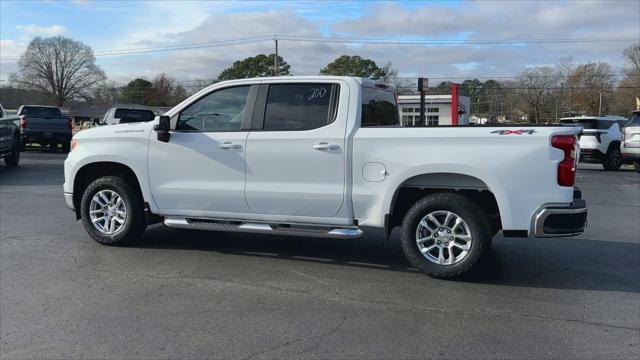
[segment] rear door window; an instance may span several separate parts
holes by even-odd
[[[269,86],[264,117],[263,130],[270,131],[300,131],[316,129],[327,125],[333,122],[336,114],[339,85],[326,83],[301,83],[299,84],[274,84]]]
[[[363,90],[363,96],[361,120],[361,127],[380,126],[397,126],[400,124],[398,111],[395,94],[394,92],[384,89],[364,87]]]

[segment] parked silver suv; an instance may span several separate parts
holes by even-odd
[[[636,171],[640,172],[640,111],[635,111],[632,115],[629,121],[625,125],[622,132],[621,152],[625,162],[633,162],[635,167]]]

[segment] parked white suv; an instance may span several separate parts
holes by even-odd
[[[585,230],[587,208],[574,184],[578,149],[578,127],[439,127],[401,128],[394,89],[362,78],[314,76],[247,79],[216,83],[194,95],[151,123],[132,123],[94,128],[75,134],[72,150],[65,162],[64,198],[92,238],[105,245],[121,244],[139,237],[149,223],[157,220],[172,228],[249,232],[354,239],[370,228],[383,230],[387,237],[394,227],[401,227],[401,240],[405,255],[415,267],[435,277],[451,277],[470,271],[490,244],[493,235],[502,229],[505,236],[538,237],[573,236]]]
[[[578,125],[583,128],[582,132],[579,136],[580,147],[581,151],[580,156],[580,161],[601,163],[605,170],[614,171],[619,170],[622,164],[622,156],[620,150],[622,136],[621,129],[629,119],[619,116],[607,116],[589,116],[569,117],[563,118],[559,121],[564,125]]]
[[[621,148],[623,159],[623,161],[633,162],[636,171],[640,172],[640,111],[638,111],[633,113],[630,119],[625,125],[623,129],[623,136]]]

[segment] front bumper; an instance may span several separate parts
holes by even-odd
[[[65,191],[64,196],[65,202],[68,208],[69,208],[74,211],[76,210],[75,208],[73,196],[73,193],[66,193]]]
[[[574,188],[574,198],[572,203],[568,206],[549,206],[541,208],[534,216],[532,223],[533,233],[534,237],[556,237],[575,236],[581,234],[587,226],[587,211],[586,202],[581,197],[581,192],[578,188]]]

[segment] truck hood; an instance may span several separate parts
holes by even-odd
[[[116,137],[118,138],[129,137],[133,138],[148,137],[149,132],[152,131],[154,121],[149,122],[129,123],[114,125],[110,125],[95,127],[81,131],[75,134],[74,138],[79,140],[83,139],[102,138],[112,138]]]

